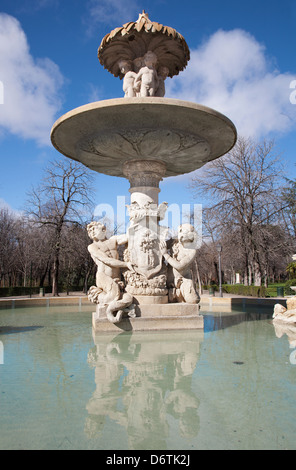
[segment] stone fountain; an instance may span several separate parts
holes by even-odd
[[[286,301],[286,307],[280,304],[275,304],[274,308],[273,317],[273,321],[275,324],[279,323],[290,324],[296,325],[296,295],[292,295],[294,296],[289,296]],[[296,286],[290,286],[290,289],[296,292]],[[292,257],[292,261],[296,261],[296,255],[295,253]]]
[[[89,251],[97,266],[96,285],[89,289],[89,300],[97,305],[93,316],[93,327],[95,331],[177,329],[203,328],[203,318],[199,313],[199,298],[190,268],[196,257],[197,234],[193,225],[183,224],[179,227],[177,239],[168,239],[168,230],[158,223],[164,218],[167,207],[166,201],[159,204],[159,184],[164,178],[189,173],[228,152],[235,144],[237,135],[235,127],[229,119],[213,109],[194,103],[164,98],[166,78],[179,74],[187,65],[190,55],[185,39],[172,28],[150,21],[144,10],[136,22],[127,23],[104,37],[98,50],[99,61],[109,72],[123,80],[124,97],[91,103],[72,110],[63,116],[54,124],[51,134],[52,143],[59,152],[82,163],[92,170],[108,175],[127,178],[130,183],[130,203],[128,207],[130,221],[127,233],[107,239],[105,226],[96,221],[88,225],[88,233],[93,242],[89,247]],[[125,245],[124,255],[119,257],[119,245]]]

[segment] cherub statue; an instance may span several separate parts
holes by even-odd
[[[178,229],[178,241],[175,241],[172,247],[172,256],[168,255],[166,242],[161,241],[160,246],[161,252],[167,262],[172,269],[172,273],[168,273],[168,281],[172,283],[173,286],[170,292],[170,299],[180,302],[193,303],[195,304],[199,302],[199,297],[192,279],[191,269],[190,269],[196,255],[196,241],[197,235],[194,227],[190,224],[181,224]],[[171,280],[169,278],[169,274],[171,274]]]
[[[123,84],[123,90],[125,94],[125,97],[129,97],[128,98],[137,96],[135,91],[134,86],[135,79],[137,75],[133,70],[132,72],[132,65],[130,61],[126,60],[121,60],[118,65],[121,71],[124,75]]]
[[[107,305],[106,313],[108,320],[114,323],[121,321],[123,314],[123,309],[132,304],[133,298],[130,294],[121,292],[122,284],[120,280],[120,268],[127,268],[127,263],[119,259],[117,248],[119,244],[124,244],[128,241],[126,235],[118,236],[113,236],[107,240],[106,233],[106,226],[98,222],[94,221],[87,226],[88,235],[92,239],[93,243],[88,246],[88,250],[97,266],[96,281],[96,286],[92,286],[89,291],[88,299],[94,303]]]
[[[152,51],[148,51],[143,58],[144,65],[139,71],[135,79],[134,88],[137,90],[140,82],[140,87],[139,92],[141,97],[154,96],[158,86],[158,76],[156,71],[157,57]]]
[[[133,69],[137,75],[142,67],[145,65],[143,57],[138,57],[133,60]],[[137,81],[134,88],[134,91],[137,97],[140,97],[140,95],[141,81]]]
[[[155,96],[162,97],[166,96],[165,95],[165,84],[164,82],[166,78],[167,78],[169,73],[169,69],[165,66],[161,66],[158,71],[158,79],[159,81]]]
[[[143,59],[143,57],[138,57],[133,60],[133,68],[136,73],[138,73],[143,66],[145,65]]]

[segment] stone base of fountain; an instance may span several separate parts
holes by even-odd
[[[106,311],[108,306],[97,305],[96,312],[93,312],[92,319],[92,324],[94,332],[119,332],[120,330],[127,331],[175,330],[204,329],[204,321],[203,316],[199,314],[199,304],[179,303],[157,303],[137,304],[137,299],[135,299],[135,303],[123,311],[123,317],[119,323],[111,323],[107,318]]]

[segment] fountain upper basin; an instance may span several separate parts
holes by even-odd
[[[57,120],[52,129],[51,134],[52,144],[58,151],[66,156],[82,163],[93,170],[107,175],[123,177],[123,166],[125,162],[132,160],[158,160],[166,164],[166,170],[165,177],[174,176],[191,172],[199,168],[209,161],[213,160],[227,153],[235,144],[237,135],[235,126],[226,116],[210,108],[194,103],[169,98],[144,97],[146,98],[119,98],[91,103],[77,108],[67,113]]]

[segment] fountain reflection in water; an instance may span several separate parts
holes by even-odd
[[[85,431],[89,437],[93,437],[102,432],[107,420],[111,419],[127,431],[128,439],[128,447],[132,449],[167,449],[167,440],[171,432],[169,422],[170,418],[174,419],[181,437],[190,438],[197,436],[199,429],[199,399],[192,387],[192,377],[199,358],[200,345],[203,339],[203,332],[196,331],[188,333],[184,337],[184,332],[164,333],[156,332],[152,335],[147,333],[127,334],[121,334],[111,339],[107,336],[94,335],[95,346],[88,354],[88,361],[95,369],[96,390],[87,405],[88,417],[86,423]]]

